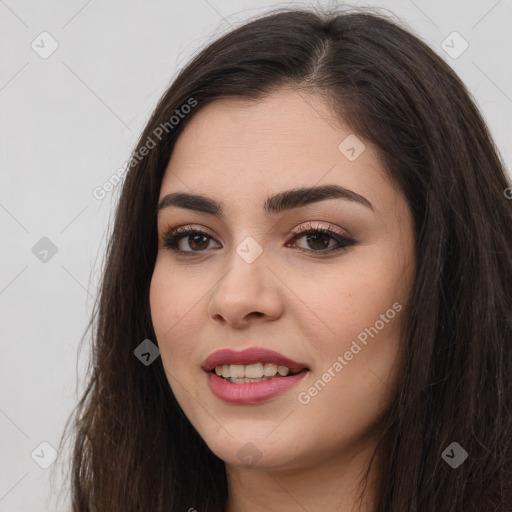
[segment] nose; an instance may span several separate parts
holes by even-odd
[[[213,290],[212,297],[208,306],[208,315],[215,321],[227,324],[237,329],[242,329],[255,322],[262,322],[275,320],[283,314],[283,302],[282,283],[268,267],[268,261],[261,254],[255,261],[247,262],[234,251],[234,255],[229,261],[229,269],[223,273]]]

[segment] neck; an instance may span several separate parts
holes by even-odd
[[[375,512],[378,477],[375,459],[366,482],[365,474],[375,448],[375,443],[356,452],[328,455],[322,454],[313,461],[311,456],[306,464],[302,461],[277,468],[249,468],[241,466],[226,464],[226,470],[228,485],[228,506],[225,512],[275,512],[284,510],[291,511],[325,512],[327,510],[336,510],[342,512]]]

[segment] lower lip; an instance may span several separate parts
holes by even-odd
[[[236,404],[252,404],[261,402],[272,398],[290,388],[302,379],[309,371],[302,371],[292,376],[282,377],[276,377],[268,380],[250,383],[231,383],[217,376],[215,373],[207,372],[208,385],[213,394],[225,402]]]

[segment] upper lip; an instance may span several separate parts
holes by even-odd
[[[241,351],[237,351],[230,349],[222,349],[214,352],[207,357],[202,364],[202,368],[208,372],[212,370],[217,366],[234,364],[245,365],[256,363],[272,363],[281,366],[288,367],[290,370],[308,368],[306,364],[294,361],[277,352],[259,347],[251,347]]]

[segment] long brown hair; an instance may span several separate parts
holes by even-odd
[[[182,512],[188,510],[224,512],[227,501],[225,463],[212,453],[181,410],[169,386],[160,358],[147,367],[134,356],[134,350],[145,338],[157,342],[149,310],[149,288],[157,252],[156,210],[162,178],[178,135],[203,106],[222,97],[258,98],[283,86],[322,94],[340,120],[376,146],[390,178],[406,198],[415,220],[417,271],[407,310],[402,342],[403,354],[398,391],[388,411],[378,448],[382,479],[377,512],[452,512],[511,511],[512,504],[512,203],[503,192],[510,186],[502,161],[482,117],[463,83],[443,59],[399,21],[372,11],[324,10],[316,8],[280,9],[245,23],[203,48],[177,76],[159,102],[134,151],[116,211],[115,224],[108,244],[100,291],[87,331],[93,328],[91,362],[86,389],[74,412],[71,487],[73,512]],[[469,456],[456,470],[443,460],[443,451],[456,441]],[[177,109],[184,115],[171,121]]]

